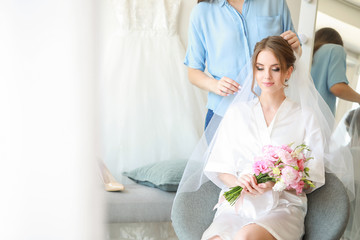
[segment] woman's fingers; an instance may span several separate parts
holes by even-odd
[[[240,177],[238,181],[239,181],[241,187],[243,187],[243,191],[250,194],[255,195],[259,193],[258,191],[258,187],[256,182],[256,178],[252,175],[244,175]]]
[[[289,30],[285,32],[280,35],[282,37],[286,40],[287,40],[289,44],[290,44],[293,49],[297,49],[300,45],[300,42],[296,34],[290,30]]]
[[[218,88],[219,92],[218,94],[222,96],[228,96],[226,95],[237,93],[235,92],[239,91],[240,85],[235,81],[227,77],[222,77],[218,82]]]
[[[223,77],[222,79],[225,83],[226,82],[231,85],[237,90],[239,90],[240,84],[233,80],[227,77]]]
[[[281,36],[281,37],[288,41],[289,39],[293,38],[294,34],[296,37],[296,34],[290,30],[286,31],[279,35]]]
[[[258,184],[255,176],[250,174],[244,174],[239,177],[236,184],[242,187],[243,189],[244,194],[249,194],[254,195],[261,194],[269,190],[271,190],[275,183],[271,181],[270,181],[263,183]]]
[[[246,194],[245,193],[253,194],[252,192],[252,188],[249,182],[245,179],[244,178],[244,177],[240,178],[238,181],[238,185],[242,187],[243,188],[242,193]]]
[[[297,37],[295,35],[295,37],[289,40],[288,39],[288,43],[292,46],[291,47],[294,49],[300,46],[300,43]]]
[[[259,187],[260,188],[261,188],[263,192],[270,190],[274,185],[275,183],[271,181],[267,181],[269,182],[262,183],[258,185]]]
[[[271,181],[266,182],[264,183],[260,183],[258,184],[255,176],[250,174],[246,174],[239,177],[238,181],[238,185],[242,187],[244,192],[252,195],[262,194],[267,191],[271,190],[275,183]]]
[[[238,91],[239,89],[240,88],[236,85],[235,85],[231,82],[224,81],[223,83],[222,81],[223,88],[224,86],[227,90],[228,89],[229,92],[227,93],[232,93],[232,94]]]
[[[259,193],[263,193],[264,192],[262,188],[260,187],[259,186],[257,182],[256,178],[253,174],[251,177],[251,184],[254,189]]]

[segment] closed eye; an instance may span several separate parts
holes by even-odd
[[[277,72],[281,71],[280,70],[280,68],[276,67],[278,68],[273,68],[272,71]]]

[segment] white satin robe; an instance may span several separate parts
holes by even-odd
[[[288,99],[284,100],[269,126],[267,127],[260,102],[256,99],[250,102],[234,104],[229,108],[218,129],[212,150],[204,170],[209,179],[222,188],[219,199],[224,191],[228,190],[224,184],[217,178],[217,173],[229,173],[238,177],[244,173],[253,173],[252,168],[255,156],[260,156],[262,147],[266,145],[280,145],[294,142],[293,147],[303,143],[307,144],[312,151],[306,155],[310,155],[315,158],[307,162],[306,166],[310,168],[310,178],[315,184],[317,189],[325,183],[325,172],[323,159],[324,141],[317,122],[310,111],[301,109],[299,105]],[[307,210],[307,199],[305,193],[298,195],[293,191],[276,192],[271,190],[259,196],[253,197],[249,195],[245,196],[241,207],[236,211],[234,206],[230,206],[226,201],[219,205],[212,224],[204,233],[202,239],[208,239],[218,234],[224,240],[232,240],[237,232],[244,226],[251,223],[255,223],[263,227],[277,239],[290,240],[300,240],[304,233],[304,220]]]

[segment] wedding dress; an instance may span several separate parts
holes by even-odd
[[[123,171],[128,171],[141,166],[159,161],[177,159],[187,159],[202,134],[205,113],[206,95],[188,82],[186,67],[183,64],[185,49],[180,40],[177,30],[178,14],[181,0],[112,0],[119,26],[119,30],[113,36],[107,50],[104,67],[104,76],[100,84],[100,111],[101,157],[115,177],[119,180]]]

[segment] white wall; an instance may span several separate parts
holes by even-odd
[[[352,25],[358,28],[360,28],[360,9],[347,5],[343,3],[339,0],[319,0],[319,11],[320,11],[328,15],[336,18],[344,22]]]

